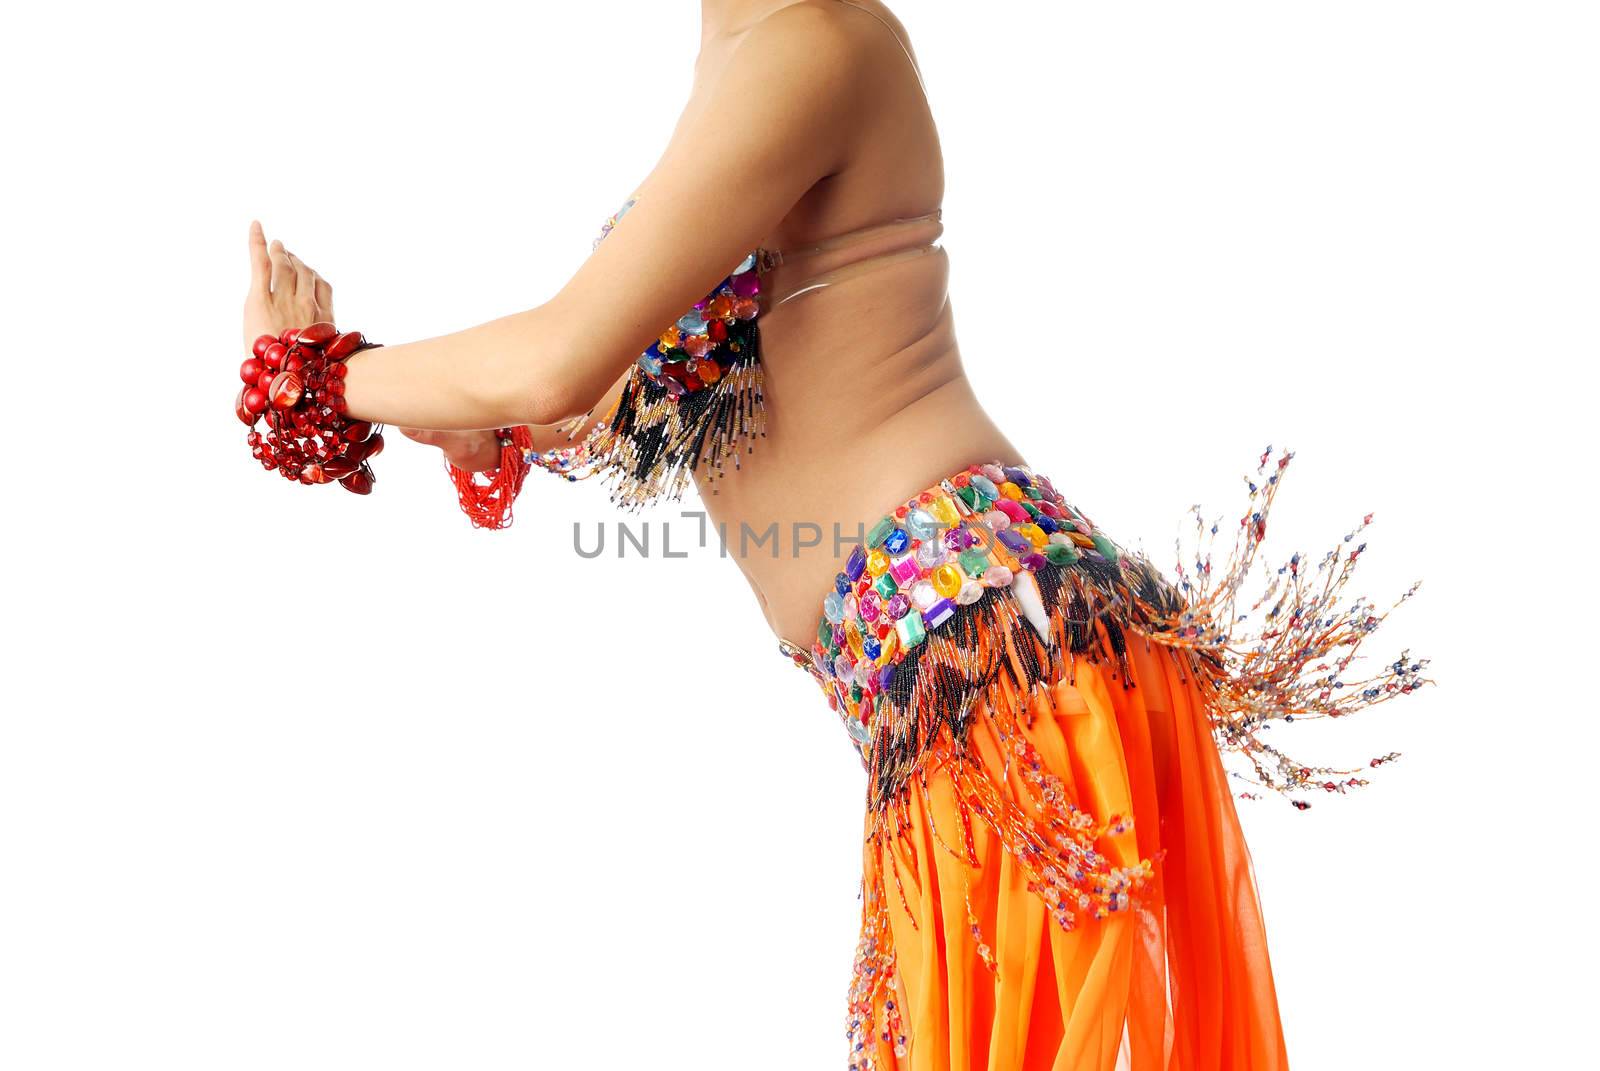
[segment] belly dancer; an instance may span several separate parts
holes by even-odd
[[[1287,1067],[1260,906],[1234,797],[1280,795],[1296,806],[1365,783],[1363,770],[1317,768],[1269,746],[1263,729],[1375,705],[1425,684],[1425,663],[1402,653],[1363,675],[1350,660],[1387,611],[1342,593],[1363,544],[1352,532],[1327,555],[1253,569],[1289,453],[1263,453],[1242,514],[1219,534],[1202,522],[1193,555],[1170,576],[1123,546],[1071,492],[1075,466],[1115,462],[1068,429],[1095,382],[1063,364],[1054,381],[980,351],[980,374],[1012,391],[1056,391],[1063,411],[1051,479],[1018,451],[975,396],[958,349],[942,237],[943,158],[905,27],[875,0],[702,0],[702,40],[690,99],[658,164],[603,226],[593,249],[561,291],[539,306],[435,339],[380,346],[334,322],[331,288],[322,276],[252,223],[242,386],[235,402],[257,461],[287,479],[369,493],[383,424],[443,450],[461,507],[479,527],[504,528],[521,493],[553,509],[556,481],[601,478],[624,509],[678,499],[692,482],[719,528],[779,533],[757,553],[735,555],[787,662],[813,677],[866,771],[861,929],[846,1003],[849,1068],[1257,1071]],[[1026,272],[1017,272],[1019,311],[1026,311]]]

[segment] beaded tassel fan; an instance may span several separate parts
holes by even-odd
[[[741,439],[752,450],[754,438],[765,434],[758,325],[759,253],[751,253],[727,278],[651,343],[631,369],[615,407],[574,445],[525,455],[527,462],[574,481],[602,472],[612,485],[612,500],[624,508],[637,509],[663,497],[678,499],[696,469],[715,480],[730,458],[737,469]],[[593,246],[598,246],[635,202],[631,199],[605,223]],[[593,411],[572,421],[565,430],[573,437],[594,419]]]

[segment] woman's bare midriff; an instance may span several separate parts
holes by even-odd
[[[699,485],[710,519],[725,535],[728,556],[740,564],[776,636],[806,646],[814,636],[824,595],[863,530],[911,496],[977,460],[1024,461],[979,404],[963,371],[946,290],[948,262],[944,251],[892,264],[783,304],[762,317],[767,433],[740,469]]]

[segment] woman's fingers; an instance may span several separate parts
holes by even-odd
[[[289,263],[295,274],[296,282],[295,286],[297,294],[314,300],[315,288],[314,273],[310,267],[292,253],[287,253]]]
[[[291,295],[295,293],[295,273],[288,254],[281,241],[275,240],[270,244],[269,253],[271,264],[271,288],[273,292]]]
[[[313,271],[315,300],[317,305],[331,320],[333,306],[332,286],[318,274]]]
[[[252,221],[249,232],[249,255],[251,270],[249,299],[262,301],[281,312],[288,312],[287,307],[278,307],[285,300],[292,302],[294,318],[306,322],[333,319],[333,302],[332,287],[301,259],[287,250],[280,240],[267,241],[259,221]]]
[[[259,221],[252,221],[249,228],[248,249],[251,276],[250,285],[252,291],[264,295],[269,291],[271,276],[271,263],[263,230]]]
[[[496,468],[499,463],[499,451],[497,442],[490,435],[461,441],[444,447],[443,451],[448,461],[456,467],[469,472],[486,471]]]
[[[449,463],[465,471],[486,471],[496,468],[500,462],[500,450],[498,438],[489,431],[439,431],[410,428],[399,428],[402,434],[416,442],[440,449]]]

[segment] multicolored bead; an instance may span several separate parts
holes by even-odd
[[[926,636],[926,632],[921,614],[915,610],[911,610],[896,622],[896,631],[902,647],[907,648],[913,647],[922,642]]]
[[[1080,516],[1046,482],[1020,467],[975,466],[921,493],[873,523],[850,553],[823,604],[824,622],[810,660],[841,686],[833,702],[849,725],[871,727],[879,701],[901,659],[963,608],[980,602],[988,590],[1000,588],[1015,598],[1020,611],[1036,629],[1047,626],[1036,574],[1040,569],[1076,566],[1089,549],[1101,560],[1116,560],[1097,548],[1091,536],[1064,532],[1052,517]]]
[[[571,421],[572,444],[547,450],[525,449],[523,462],[573,482],[602,472],[613,480],[612,500],[628,508],[639,508],[661,497],[679,498],[692,477],[707,481],[718,478],[738,448],[766,434],[758,326],[760,274],[766,259],[760,250],[749,253],[715,289],[672,323],[637,358],[614,409],[599,420],[593,412]],[[594,243],[596,250],[635,203],[630,199],[603,225]],[[706,392],[716,394],[706,405],[677,404]],[[575,433],[587,425],[587,431],[580,440]],[[641,453],[651,460],[640,465]]]

